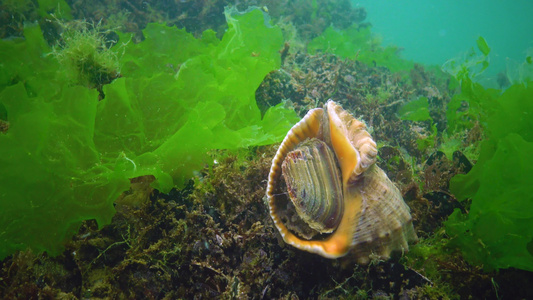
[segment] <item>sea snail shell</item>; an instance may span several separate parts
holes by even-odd
[[[318,254],[328,258],[338,258],[350,253],[360,264],[367,264],[372,254],[385,259],[395,250],[408,251],[408,242],[417,241],[408,207],[404,202],[400,192],[383,171],[375,164],[377,153],[377,146],[363,124],[330,99],[323,108],[311,109],[302,120],[292,127],[280,146],[272,162],[268,181],[267,194],[270,215],[285,242],[299,249]]]

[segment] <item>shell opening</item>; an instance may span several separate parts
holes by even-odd
[[[330,233],[336,229],[342,216],[344,207],[340,171],[334,153],[325,142],[315,138],[303,140],[293,151],[287,154],[282,164],[282,173],[290,201],[286,207],[286,211],[293,216],[286,218],[287,226],[300,236],[308,240],[319,234]]]

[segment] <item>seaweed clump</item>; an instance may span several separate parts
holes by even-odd
[[[103,31],[100,24],[92,24],[80,21],[73,21],[65,23],[58,20],[58,24],[62,27],[61,39],[51,53],[57,60],[61,66],[63,70],[62,74],[72,83],[87,87],[97,89],[100,95],[100,99],[104,98],[103,86],[111,82],[120,76],[119,57],[117,51],[110,50],[110,47],[117,42],[107,38],[112,32],[108,30]]]
[[[164,193],[176,186],[181,186],[205,163],[206,149],[224,149],[271,143],[281,139],[295,117],[293,112],[280,106],[270,108],[262,119],[254,98],[254,92],[266,74],[279,66],[279,49],[282,44],[282,35],[279,28],[265,25],[265,15],[260,10],[251,10],[245,14],[229,9],[226,15],[231,28],[220,41],[208,30],[201,41],[182,30],[152,23],[145,31],[149,39],[137,44],[129,43],[120,58],[124,76],[104,85],[111,76],[104,76],[115,67],[115,56],[102,49],[104,40],[96,34],[82,30],[73,36],[58,55],[71,69],[64,72],[53,55],[42,55],[50,51],[38,26],[25,29],[25,40],[0,41],[0,53],[10,58],[0,71],[0,108],[4,120],[9,122],[9,130],[0,136],[0,154],[1,177],[0,193],[8,200],[0,202],[0,240],[0,258],[29,247],[55,255],[61,253],[63,241],[76,232],[83,220],[95,218],[100,226],[109,223],[114,213],[113,201],[129,186],[129,178],[152,175],[157,179],[152,184]],[[106,97],[98,101],[98,91],[87,84],[102,84]],[[22,236],[19,231],[22,226],[25,230]],[[253,51],[262,55],[252,56]]]

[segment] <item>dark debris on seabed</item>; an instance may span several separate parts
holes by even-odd
[[[365,299],[532,298],[527,283],[533,281],[532,272],[511,269],[488,273],[465,262],[456,250],[446,248],[442,224],[455,208],[466,209],[449,191],[449,181],[455,174],[466,173],[473,166],[463,153],[456,152],[451,161],[441,152],[417,147],[417,139],[431,135],[431,122],[401,121],[395,113],[408,98],[424,96],[428,98],[430,114],[441,133],[446,123],[445,108],[451,97],[446,79],[417,65],[408,73],[391,73],[387,68],[373,66],[323,53],[309,55],[301,51],[289,51],[291,45],[286,45],[281,70],[270,73],[256,92],[257,105],[263,109],[282,102],[292,106],[300,115],[332,98],[367,124],[375,140],[381,144],[379,165],[399,187],[411,211],[420,241],[407,256],[394,258],[388,261],[373,260],[368,266],[349,264],[300,251],[284,244],[271,219],[264,199],[267,176],[277,145],[257,147],[235,151],[212,151],[211,156],[217,163],[200,171],[184,188],[164,194],[150,187],[153,177],[131,179],[131,188],[116,201],[116,213],[111,224],[99,230],[94,220],[86,220],[61,255],[54,257],[22,250],[0,262],[0,298],[7,299],[296,299]],[[124,30],[138,33],[149,22],[163,20],[198,35],[208,27],[222,33],[225,25],[222,10],[230,1],[135,1],[84,1],[70,0],[69,4],[76,18],[102,21],[112,27],[120,23]],[[338,28],[346,28],[354,21],[363,24],[366,14],[363,8],[345,9],[346,1],[322,0],[317,19],[307,20],[312,1],[240,1],[239,6],[266,5],[273,18],[283,16],[297,27],[303,39],[317,37],[333,21]],[[33,17],[23,10],[8,21],[2,11],[1,37],[20,34],[23,20]],[[474,130],[465,143],[481,139],[480,133]],[[0,123],[1,132],[9,125]]]
[[[36,255],[28,251],[18,253],[3,261],[0,272],[4,298],[32,299],[45,298],[80,299],[98,299],[119,298],[134,299],[215,298],[254,298],[265,299],[276,298],[299,299],[321,296],[329,298],[413,293],[418,288],[430,283],[424,276],[396,262],[376,262],[368,267],[356,266],[343,266],[337,261],[333,261],[289,248],[283,244],[268,215],[263,202],[264,187],[257,187],[268,174],[270,156],[274,154],[275,146],[256,148],[255,160],[243,160],[241,156],[229,154],[209,171],[200,175],[183,190],[174,190],[169,194],[162,194],[149,188],[153,178],[147,177],[132,180],[131,190],[125,193],[117,202],[117,212],[111,224],[98,231],[94,221],[86,221],[76,236],[69,242],[63,254],[53,259],[45,254]]]

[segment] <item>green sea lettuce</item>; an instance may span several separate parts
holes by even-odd
[[[478,54],[474,48],[472,48],[464,54],[449,60],[443,64],[442,69],[445,72],[451,75],[460,82],[465,79],[475,79],[487,69],[489,65],[489,60],[490,48],[484,38],[480,36],[477,41],[477,46],[481,54]],[[464,87],[464,84],[460,85]]]
[[[38,13],[43,17],[49,17],[53,14],[58,15],[65,19],[72,19],[71,10],[65,0],[39,0],[35,1],[29,0],[2,0],[3,9],[10,12],[17,14],[27,14],[34,10]]]
[[[62,249],[61,242],[76,232],[81,221],[87,219],[96,219],[99,224],[108,223],[114,213],[113,202],[120,193],[129,187],[129,179],[119,172],[115,172],[111,166],[101,164],[99,154],[91,138],[93,134],[98,92],[81,87],[64,87],[59,95],[42,94],[35,97],[30,97],[22,82],[2,90],[0,97],[6,109],[11,126],[6,134],[0,134],[0,194],[2,198],[0,202],[0,259],[16,250],[30,246],[37,251],[46,250],[55,255]]]
[[[442,70],[453,77],[451,83],[458,83],[461,87],[461,92],[454,95],[448,104],[446,113],[447,123],[447,133],[451,136],[455,133],[472,128],[478,122],[483,122],[487,111],[491,109],[486,106],[491,104],[498,95],[500,91],[492,89],[486,89],[479,83],[474,80],[484,72],[489,65],[489,60],[490,48],[484,38],[480,36],[477,41],[478,50],[482,53],[479,55],[473,47],[464,55],[449,60],[442,65]],[[468,104],[468,109],[464,109],[464,104]]]
[[[533,150],[533,107],[533,87],[521,84],[512,86],[497,98],[485,98],[484,107],[487,113],[486,124],[487,139],[482,142],[478,161],[468,174],[454,176],[450,183],[450,189],[460,201],[471,197],[472,202],[468,213],[463,213],[459,210],[454,211],[445,224],[447,233],[453,237],[451,245],[461,248],[464,257],[470,262],[482,266],[487,270],[512,267],[530,271],[533,271],[533,184],[533,158],[531,154]]]
[[[48,17],[52,13],[57,14],[63,18],[68,19],[72,19],[71,10],[69,6],[65,0],[37,0],[39,7],[38,11],[40,15],[44,17]]]
[[[398,111],[399,116],[401,120],[408,120],[417,122],[430,120],[431,124],[431,134],[425,137],[417,139],[417,148],[421,151],[425,151],[426,149],[434,147],[435,143],[435,139],[437,135],[437,129],[436,124],[434,124],[429,112],[429,103],[427,97],[420,97],[404,104]]]
[[[7,58],[2,60],[2,68],[0,68],[0,91],[6,87],[17,83],[22,80],[26,81],[25,85],[33,93],[38,90],[46,89],[46,85],[44,80],[33,80],[37,77],[34,71],[39,71],[39,75],[53,78],[58,68],[58,64],[49,56],[44,56],[44,54],[50,52],[51,48],[47,44],[39,26],[26,26],[24,30],[25,39],[21,38],[15,38],[7,40],[0,40],[0,57]]]
[[[394,46],[389,46],[383,47],[380,40],[372,35],[369,27],[361,27],[355,24],[343,30],[336,29],[332,26],[328,27],[321,35],[313,39],[307,46],[308,52],[313,55],[318,51],[322,51],[334,54],[342,57],[361,61],[371,66],[384,66],[388,68],[393,72],[412,69],[413,63],[407,60],[403,59],[398,55],[399,49]]]
[[[524,61],[520,62],[515,61],[511,59],[507,59],[506,72],[506,77],[511,84],[517,84],[522,83],[526,84],[533,81],[533,48],[528,48],[526,51],[526,55]]]
[[[460,174],[453,177],[450,182],[450,189],[460,202],[470,197],[472,201],[467,214],[456,209],[445,223],[446,232],[452,237],[449,245],[460,248],[466,261],[483,267],[488,271],[511,267],[533,271],[533,187],[531,183],[533,179],[533,117],[533,87],[524,83],[511,85],[505,92],[486,88],[473,80],[488,67],[488,58],[490,48],[481,36],[476,42],[482,55],[477,56],[473,48],[464,59],[448,61],[442,68],[448,72],[461,84],[461,93],[455,95],[447,106],[448,134],[470,129],[477,123],[481,125],[486,136],[479,146],[479,156],[475,165],[467,175]],[[467,103],[469,108],[464,110],[463,103]]]
[[[429,103],[427,97],[420,97],[410,101],[401,106],[398,112],[400,119],[404,120],[417,121],[421,121],[432,120],[432,119],[429,113]]]
[[[156,24],[149,24],[144,33],[147,40],[134,44],[127,34],[120,34],[120,41],[112,50],[120,54],[121,77],[103,86],[104,97],[100,102],[98,91],[65,80],[63,69],[52,55],[46,55],[50,50],[37,26],[25,28],[25,40],[0,41],[0,54],[11,57],[0,72],[0,115],[9,122],[9,131],[0,134],[0,243],[0,259],[19,249],[31,248],[37,251],[47,250],[52,255],[60,253],[63,242],[75,232],[83,220],[95,218],[100,226],[108,224],[114,214],[113,201],[129,187],[129,178],[145,175],[155,175],[154,186],[164,192],[181,185],[206,163],[206,152],[211,149],[226,149],[273,143],[281,140],[287,131],[298,119],[294,111],[286,109],[281,105],[268,109],[262,117],[255,101],[255,91],[268,72],[279,68],[282,34],[279,28],[270,26],[267,16],[260,9],[252,9],[244,13],[226,9],[228,29],[220,41],[212,31],[206,31],[199,40],[183,30]]]

